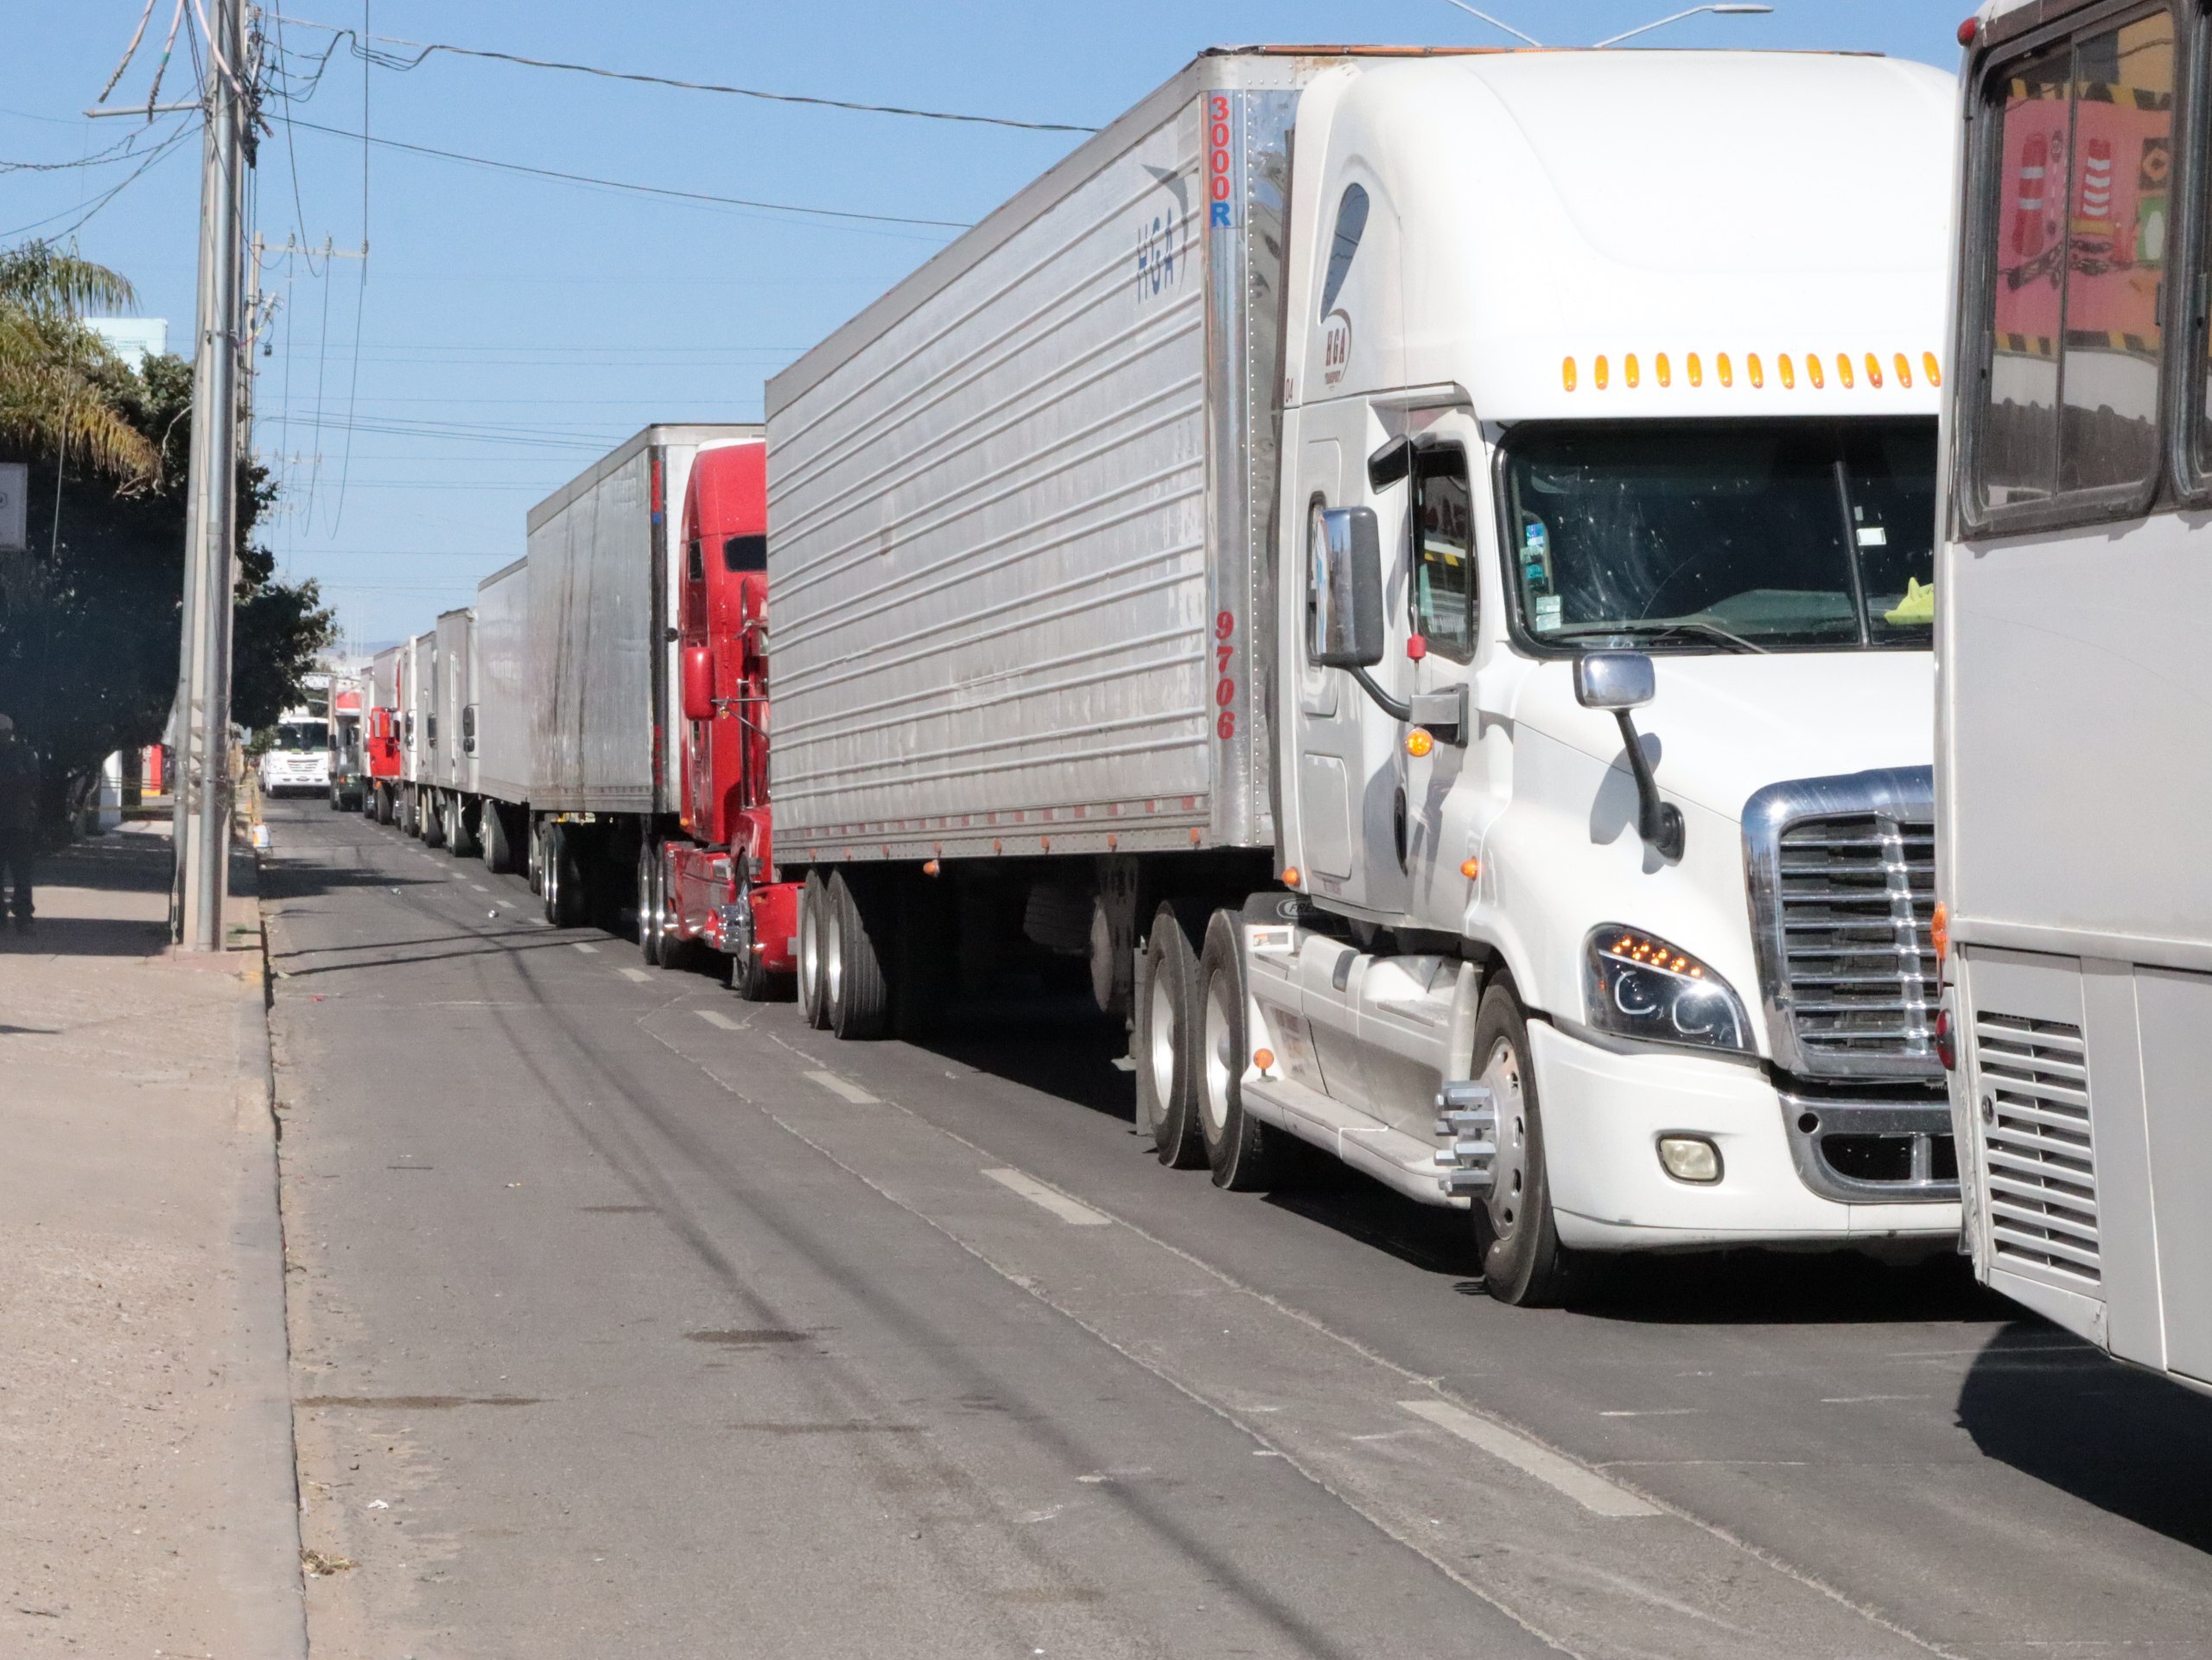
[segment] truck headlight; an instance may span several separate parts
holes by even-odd
[[[1751,1047],[1748,1022],[1741,1002],[1728,983],[1700,961],[1655,936],[1620,925],[1607,925],[1592,931],[1586,944],[1586,987],[1590,1023],[1600,1030],[1642,1040],[1749,1052]]]

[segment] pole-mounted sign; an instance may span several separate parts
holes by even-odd
[[[0,552],[28,552],[28,530],[29,464],[20,462],[0,462]]]

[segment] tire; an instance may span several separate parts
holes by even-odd
[[[1570,1271],[1571,1254],[1559,1243],[1549,1193],[1537,1089],[1529,1058],[1526,1018],[1509,985],[1497,984],[1486,990],[1478,1010],[1473,1044],[1475,1077],[1493,1089],[1499,1122],[1492,1191],[1471,1209],[1477,1243],[1483,1262],[1485,1289],[1497,1301],[1517,1307],[1546,1307],[1557,1303]]]
[[[1198,1093],[1199,1012],[1198,957],[1173,906],[1162,904],[1156,913],[1143,951],[1143,989],[1134,1011],[1133,1052],[1136,1063],[1136,1126],[1140,1135],[1148,1135],[1159,1161],[1172,1168],[1195,1169],[1208,1162],[1200,1129]]]
[[[798,965],[798,995],[806,1023],[817,1029],[826,1029],[829,1024],[823,993],[823,947],[830,904],[827,887],[817,872],[810,871],[805,878],[799,898]]]
[[[580,841],[566,825],[556,824],[548,828],[544,899],[545,919],[556,927],[580,926],[588,911],[588,889],[582,863]]]
[[[481,808],[478,813],[476,830],[470,828],[470,811],[467,798],[457,792],[448,797],[447,844],[449,852],[456,858],[476,857],[480,847]]]
[[[534,894],[542,894],[550,826],[534,819],[529,827],[526,848],[527,874],[529,887]]]
[[[499,804],[487,799],[481,805],[480,820],[482,861],[487,871],[495,874],[508,874],[514,868],[512,844],[509,838],[506,813]]]
[[[397,824],[397,806],[392,791],[380,785],[377,790],[374,817],[378,824],[389,826]]]
[[[662,927],[663,919],[661,856],[658,844],[648,839],[640,845],[637,867],[637,932],[642,959],[648,968],[664,966]]]
[[[442,792],[419,792],[416,802],[416,831],[426,847],[435,849],[447,845],[447,794]]]
[[[729,957],[728,985],[741,1000],[749,1002],[765,1002],[772,1000],[775,991],[774,976],[764,967],[764,957],[761,952],[742,948]],[[750,905],[749,893],[741,887],[737,901],[741,905]]]
[[[829,1028],[839,1040],[861,1041],[878,1040],[888,1034],[890,1010],[889,983],[885,970],[891,932],[879,884],[862,879],[856,883],[841,870],[829,882],[830,927],[824,940],[823,999]]]
[[[1247,1062],[1245,989],[1237,913],[1220,911],[1211,919],[1199,962],[1198,1021],[1193,1046],[1199,1126],[1214,1184],[1230,1191],[1256,1191],[1277,1185],[1285,1160],[1285,1136],[1248,1116],[1242,1104],[1240,1079]]]

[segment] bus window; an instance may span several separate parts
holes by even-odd
[[[1999,128],[1978,191],[1993,270],[1986,324],[1990,355],[1976,427],[1976,480],[1980,503],[1988,509],[2146,483],[2158,467],[2158,404],[2173,97],[2174,38],[2171,15],[2163,9],[2090,33],[2000,70],[1990,91]]]

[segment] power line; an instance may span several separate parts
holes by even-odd
[[[169,134],[158,146],[145,154],[138,167],[86,207],[73,206],[6,231],[0,231],[0,238],[12,238],[41,227],[75,212],[79,216],[66,227],[53,233],[52,240],[66,237],[80,228],[152,167],[173,151],[181,141],[198,130],[195,124],[184,124]]]
[[[971,228],[967,222],[827,209],[753,199],[743,199],[606,179],[462,153],[334,128],[287,115],[276,118],[290,126],[442,159],[603,188],[719,205],[738,207],[822,218],[959,230]]]
[[[341,41],[351,36],[351,50],[365,61],[399,72],[411,71],[437,53],[507,62],[520,66],[581,73],[604,79],[778,102],[955,123],[988,125],[1036,131],[1091,134],[1099,130],[1090,126],[1033,121],[868,103],[695,81],[442,43],[425,43],[368,34],[272,13],[282,21],[333,34],[332,52]],[[378,51],[370,42],[418,48],[411,59]]]

